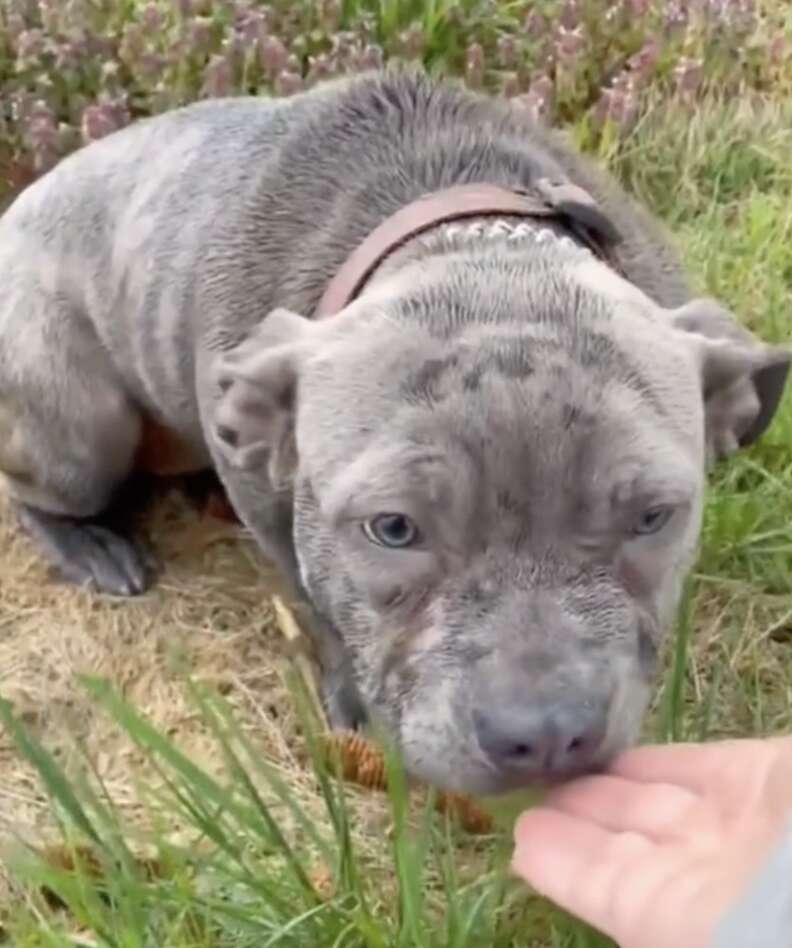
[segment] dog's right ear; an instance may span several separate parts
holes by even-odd
[[[214,444],[231,467],[248,471],[265,466],[272,486],[278,489],[287,484],[295,463],[294,416],[299,369],[309,349],[307,344],[316,327],[310,320],[284,309],[277,309],[268,315],[254,333],[233,349],[220,355],[214,367],[215,400],[211,422]]]
[[[789,374],[792,352],[784,347],[765,343],[740,324],[734,315],[716,300],[709,298],[696,298],[671,312],[673,326],[685,333],[696,352],[702,377],[708,451],[711,458],[724,457],[753,442],[767,429],[777,411]]]

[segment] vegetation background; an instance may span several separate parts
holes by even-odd
[[[0,939],[15,945],[205,948],[317,945],[337,948],[591,946],[605,943],[514,883],[504,869],[509,857],[508,811],[502,810],[497,832],[477,839],[434,815],[421,794],[408,802],[396,768],[389,797],[337,785],[312,753],[311,731],[289,689],[263,570],[244,534],[201,520],[181,498],[168,496],[152,514],[151,534],[167,565],[161,585],[140,603],[104,601],[53,583],[6,513],[0,514],[0,695],[0,828],[4,856]],[[660,216],[676,236],[700,288],[721,297],[764,337],[781,342],[792,335],[792,7],[780,0],[284,0],[0,0],[0,191],[10,196],[69,152],[134,120],[206,96],[233,93],[292,95],[327,77],[371,68],[393,58],[414,60],[514,101],[541,120],[563,126]],[[669,653],[646,738],[672,741],[792,730],[792,400],[790,396],[762,443],[713,472],[700,556]]]

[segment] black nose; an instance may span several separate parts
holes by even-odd
[[[479,745],[496,769],[528,777],[552,778],[585,771],[593,766],[598,756],[606,732],[607,716],[604,708],[577,703],[555,705],[531,704],[516,706],[494,706],[485,710],[479,709],[473,711],[474,726]]]

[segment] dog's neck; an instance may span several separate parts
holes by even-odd
[[[489,252],[499,246],[526,252],[541,248],[551,253],[567,254],[571,252],[592,256],[591,250],[578,241],[556,220],[537,220],[509,217],[481,217],[458,223],[444,223],[414,238],[384,261],[371,276],[367,285],[372,285],[381,274],[392,272],[409,262],[430,256],[458,251]]]
[[[324,318],[340,311],[387,274],[420,258],[458,249],[475,253],[476,248],[490,253],[496,241],[511,251],[544,247],[560,253],[595,253],[602,258],[608,257],[609,245],[619,238],[587,193],[570,185],[543,180],[535,184],[536,193],[487,184],[457,185],[446,190],[428,194],[404,206],[380,223],[353,251],[327,285],[314,314],[316,318]]]
[[[594,257],[591,250],[576,240],[559,221],[540,221],[521,218],[482,217],[468,220],[462,223],[443,223],[410,240],[386,258],[372,271],[358,295],[361,300],[369,294],[376,295],[380,285],[409,269],[412,275],[419,273],[421,268],[450,255],[460,255],[473,262],[495,255],[516,254],[526,259],[540,254],[557,266]]]

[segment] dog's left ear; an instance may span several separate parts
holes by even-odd
[[[708,453],[711,458],[722,458],[755,441],[769,426],[778,408],[788,377],[792,352],[784,347],[764,343],[737,322],[735,317],[714,299],[702,298],[693,300],[671,312],[672,324],[678,329],[690,334],[690,341],[695,347],[701,371]]]
[[[286,487],[296,464],[296,446],[294,434],[295,400],[301,367],[314,348],[311,343],[317,329],[311,321],[285,309],[277,309],[268,315],[254,332],[232,350],[219,356],[213,367],[214,396],[212,426],[215,446],[230,466],[243,471],[266,470],[271,485],[277,490]]]

